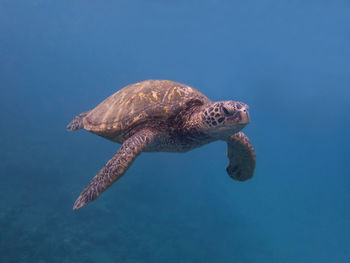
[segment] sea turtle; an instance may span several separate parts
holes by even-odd
[[[236,180],[244,181],[252,177],[255,169],[255,155],[254,150],[247,136],[239,131],[249,123],[248,106],[242,102],[232,101],[225,101],[213,102],[197,90],[184,84],[167,80],[147,80],[127,86],[110,96],[93,109],[76,116],[66,129],[70,131],[84,129],[117,143],[122,144],[116,153],[99,172],[82,192],[74,204],[73,209],[78,209],[95,199],[124,174],[138,155],[142,152],[186,152],[217,140],[227,141],[229,164],[226,169],[229,176]]]

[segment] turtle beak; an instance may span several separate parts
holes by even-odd
[[[249,106],[245,104],[240,102],[236,102],[235,105],[233,114],[229,117],[228,116],[228,120],[230,120],[237,124],[248,124],[250,121],[249,110]]]
[[[244,104],[244,106],[240,109],[238,111],[239,116],[240,114],[240,119],[241,119],[240,123],[248,124],[250,122],[249,109],[248,105]]]

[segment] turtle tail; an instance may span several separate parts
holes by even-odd
[[[73,131],[78,130],[84,128],[83,119],[89,112],[90,111],[86,112],[85,112],[78,115],[67,125],[66,129],[69,131]]]

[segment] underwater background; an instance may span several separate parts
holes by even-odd
[[[0,0],[0,263],[51,262],[280,262],[350,262],[350,139],[350,2],[321,0],[249,0],[245,1],[213,0],[186,0],[48,1]],[[143,153],[125,175],[94,202],[77,211],[72,210],[74,201],[91,179],[118,149],[118,145],[85,131],[69,133],[64,129],[75,115],[94,107],[108,96],[126,85],[148,79],[167,79],[185,83],[198,89],[212,100],[241,100],[250,106],[251,123],[244,129],[256,149],[257,164],[254,178],[244,183],[233,181],[226,173],[226,143],[216,142],[185,154],[163,153]]]

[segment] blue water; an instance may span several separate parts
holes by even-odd
[[[350,5],[349,1],[301,1],[273,0],[259,1],[200,0],[172,1],[148,0],[88,1],[0,0],[0,263],[133,262],[344,262],[350,262],[350,181],[349,177],[350,147]],[[244,130],[256,148],[257,162],[255,178],[243,183],[233,181],[226,173],[226,144],[217,142],[185,154],[155,153],[142,154],[123,178],[106,191],[98,200],[77,211],[72,211],[72,205],[81,191],[119,147],[115,144],[84,131],[69,133],[64,129],[74,116],[95,106],[123,86],[146,79],[169,79],[185,83],[198,89],[213,100],[240,100],[250,105],[251,122]]]

